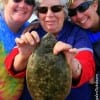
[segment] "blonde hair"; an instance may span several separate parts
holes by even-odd
[[[5,7],[8,2],[8,0],[0,0],[0,3],[2,7],[0,7],[4,10]]]
[[[68,0],[68,5],[71,5],[74,1],[75,0]],[[95,0],[83,0],[86,1],[97,1]]]
[[[0,3],[3,3],[4,5],[8,3],[8,0],[0,0]]]

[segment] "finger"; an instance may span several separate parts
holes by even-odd
[[[25,32],[25,37],[28,43],[28,44],[33,45],[35,44],[35,39],[32,35],[31,33],[27,32],[26,34]]]
[[[26,37],[25,34],[22,34],[20,38],[22,40],[23,40],[27,45],[28,41]]]
[[[23,33],[30,32],[33,30],[38,28],[39,26],[39,21],[35,21],[31,22],[29,26],[23,31]]]
[[[34,38],[37,44],[38,43],[40,42],[40,38],[37,32],[36,31],[32,31],[31,33]]]
[[[78,52],[78,49],[76,48],[73,48],[69,49],[69,52],[75,54],[79,53]]]
[[[68,51],[64,51],[64,53],[67,58],[68,62],[71,62],[74,57],[75,57],[78,52],[78,49],[74,48],[70,48]]]
[[[15,38],[15,43],[16,41],[17,46],[24,44],[24,41],[23,40],[19,38]]]
[[[71,48],[73,47],[69,44],[63,43],[65,42],[58,41],[55,45],[53,51],[53,52],[55,55],[62,51],[67,51]]]

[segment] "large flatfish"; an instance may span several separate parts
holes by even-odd
[[[26,76],[27,84],[29,91],[31,95],[34,100],[65,100],[66,96],[68,96],[69,93],[71,88],[72,79],[72,75],[71,70],[67,62],[63,53],[59,53],[58,55],[54,55],[53,52],[53,48],[55,44],[57,41],[53,35],[49,33],[47,33],[41,40],[39,45],[38,45],[36,49],[32,54],[29,59],[26,72]]]

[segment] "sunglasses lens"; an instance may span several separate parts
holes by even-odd
[[[22,0],[12,0],[16,3],[17,3],[21,1]]]
[[[77,14],[76,10],[72,9],[69,9],[68,11],[68,15],[71,17],[76,15]]]
[[[89,2],[85,2],[78,6],[77,8],[71,9],[68,10],[68,15],[71,17],[76,15],[77,13],[77,11],[82,12],[86,11],[92,3],[92,1],[87,1]]]
[[[48,9],[47,7],[38,7],[38,9],[37,9],[39,13],[43,13],[43,14],[47,13]]]
[[[83,12],[87,10],[89,8],[90,4],[89,2],[86,2],[82,4],[78,7],[78,10],[79,12]]]
[[[57,6],[52,6],[51,8],[52,12],[56,12],[54,13],[59,12],[62,10],[63,6],[59,5],[55,5]]]
[[[33,5],[34,7],[35,3],[35,0],[25,0],[24,2],[29,5]],[[18,3],[22,1],[23,0],[12,0],[16,3]]]
[[[51,11],[55,13],[61,11],[63,7],[63,6],[60,5],[56,5],[51,7]],[[46,13],[48,12],[48,7],[38,7],[37,9],[39,13],[47,14]]]

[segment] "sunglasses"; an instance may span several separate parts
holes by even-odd
[[[31,5],[35,6],[35,0],[24,0],[24,1],[27,5]],[[12,0],[16,3],[18,3],[22,1],[23,0]]]
[[[88,1],[86,2],[85,2],[81,4],[77,7],[73,9],[68,9],[68,15],[71,17],[75,16],[76,14],[77,16],[77,11],[83,13],[81,12],[85,12],[93,2],[92,1]]]
[[[53,13],[56,13],[61,11],[64,6],[60,5],[53,5],[55,6],[51,6],[50,9]],[[44,6],[40,6],[42,7],[38,7],[37,9],[39,13],[46,14],[47,13],[49,8]]]

